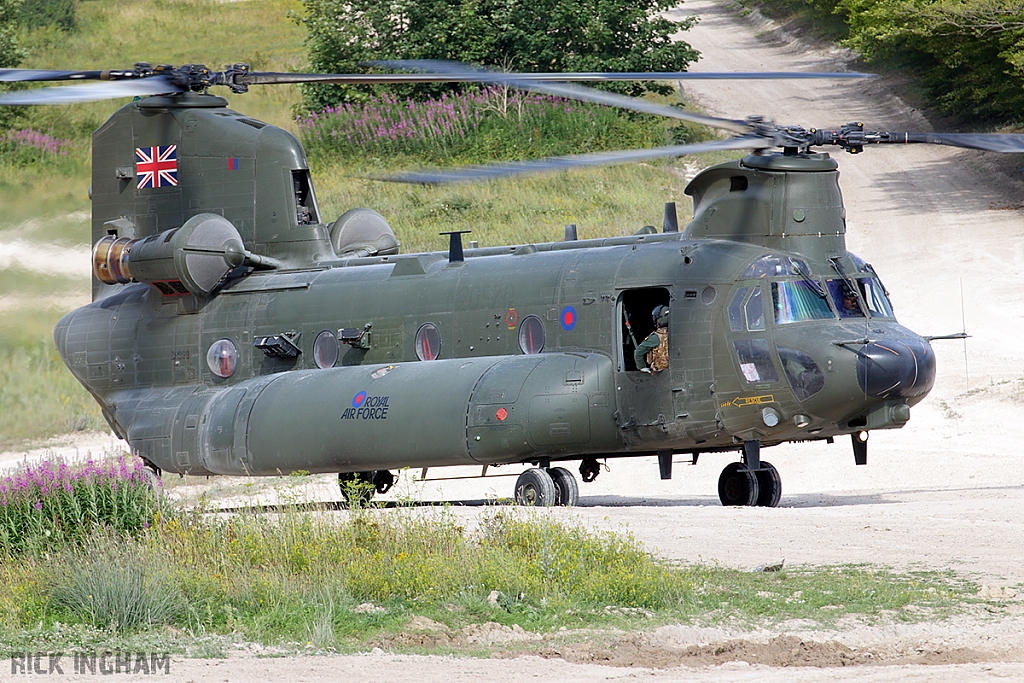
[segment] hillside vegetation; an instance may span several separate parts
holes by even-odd
[[[1020,0],[757,0],[756,4],[772,14],[798,15],[808,20],[829,36],[862,54],[869,63],[892,68],[911,68],[919,77],[920,84],[929,103],[943,114],[963,123],[1021,124],[1024,120],[1024,4]]]

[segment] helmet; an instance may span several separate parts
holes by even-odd
[[[655,325],[660,327],[667,325],[669,317],[669,308],[664,305],[657,305],[652,312],[652,318]]]

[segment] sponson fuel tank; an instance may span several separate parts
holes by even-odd
[[[166,413],[161,425],[154,425],[148,397],[136,418],[125,421],[146,433],[128,434],[129,442],[138,443],[145,456],[167,472],[270,475],[302,470],[312,472],[339,472],[371,470],[386,461],[392,468],[521,462],[533,453],[563,455],[605,444],[609,451],[622,447],[613,416],[611,360],[596,354],[555,353],[551,354],[440,360],[429,362],[294,371],[256,378],[213,392],[200,390],[182,403],[176,414]],[[127,395],[118,400],[118,414],[131,409]]]

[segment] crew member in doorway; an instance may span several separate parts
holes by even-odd
[[[637,368],[646,373],[654,373],[664,371],[668,366],[668,331],[667,326],[669,318],[669,307],[662,305],[657,305],[652,312],[652,316],[656,329],[635,349],[634,358]]]

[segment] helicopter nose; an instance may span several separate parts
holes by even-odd
[[[860,387],[867,395],[884,398],[910,398],[920,396],[930,391],[934,384],[936,372],[935,356],[929,344],[922,339],[904,339],[900,340],[881,340],[868,343],[858,352],[857,375]]]

